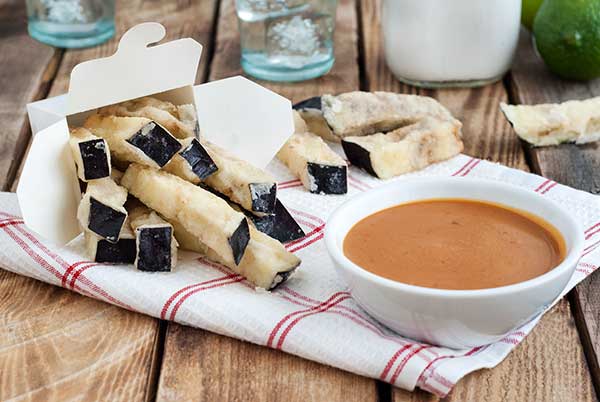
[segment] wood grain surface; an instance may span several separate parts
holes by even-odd
[[[496,368],[473,373],[458,383],[447,399],[453,401],[476,400],[496,401],[509,400],[551,400],[555,401],[574,400],[594,400],[594,394],[589,373],[575,327],[566,323],[573,322],[567,302],[563,301],[548,314],[544,316],[539,326],[535,328],[532,334]],[[463,139],[465,143],[465,153],[527,171],[525,154],[517,138],[499,110],[499,102],[507,102],[508,96],[502,82],[475,89],[464,89],[416,90],[395,80],[385,64],[379,24],[379,1],[362,0],[361,5],[363,49],[364,54],[366,89],[415,93],[434,97],[451,110],[463,123]],[[410,400],[405,391],[394,388],[393,395],[396,401]],[[527,368],[542,361],[546,370],[531,370]],[[561,367],[566,362],[576,370],[565,370]],[[540,384],[546,399],[539,399]],[[547,337],[552,339],[553,344],[560,347],[550,347]],[[506,398],[507,393],[515,397]],[[523,381],[526,374],[529,381]]]
[[[152,362],[154,346],[157,340],[157,321],[149,317],[127,311],[117,307],[30,279],[1,271],[0,276],[0,400],[64,401],[68,400],[101,401],[144,401],[148,399],[149,368]]]
[[[335,55],[336,61],[331,71],[326,75],[319,78],[299,83],[276,83],[258,80],[254,81],[288,98],[294,103],[310,97],[328,93],[344,92],[359,89],[359,74],[357,46],[357,26],[356,3],[351,0],[339,0],[338,4],[335,37]],[[214,56],[210,68],[210,81],[243,73],[240,64],[240,45],[237,19],[233,0],[222,0]]]
[[[467,89],[420,89],[406,85],[395,79],[385,64],[380,24],[380,0],[361,0],[360,5],[362,40],[361,44],[364,80],[363,89],[371,91],[387,91],[416,94],[434,97],[449,109],[463,124],[463,132],[465,147],[465,153],[480,158],[503,163],[516,168],[527,170],[527,166],[522,149],[517,137],[513,134],[510,126],[502,116],[498,106],[499,102],[508,100],[502,81],[481,88]]]
[[[25,150],[30,134],[28,121],[26,115],[25,105],[30,102],[45,97],[50,83],[55,75],[59,60],[62,52],[41,44],[28,36],[24,22],[26,17],[25,12],[24,2],[19,0],[2,0],[0,5],[0,120],[2,131],[0,138],[0,186],[5,191],[9,189]]]
[[[493,369],[479,371],[467,376],[457,385],[446,401],[480,401],[493,402],[516,401],[553,401],[557,402],[570,401],[597,401],[584,358],[567,300],[562,300],[558,305],[545,314],[543,318],[522,344],[515,348],[505,360]]]
[[[159,385],[158,401],[285,401],[289,402],[322,401],[376,401],[377,397],[375,381],[310,361],[282,352],[211,333],[171,323],[167,332],[162,372]]]
[[[116,35],[111,41],[96,47],[80,50],[70,50],[65,53],[57,76],[52,85],[50,96],[56,95],[67,92],[70,73],[74,66],[80,62],[110,55],[116,50],[117,41],[123,33],[137,23],[152,21],[162,23],[165,27],[167,32],[164,41],[187,37],[192,37],[204,45],[201,61],[197,76],[197,82],[201,82],[207,74],[207,62],[212,51],[212,39],[214,32],[214,20],[217,8],[217,0],[207,0],[185,1],[171,0],[167,1],[123,0],[117,2],[117,8]]]
[[[377,389],[375,381],[263,347],[175,324],[169,323],[157,396],[159,401],[180,400],[219,400],[238,401],[253,400],[276,401],[377,401]],[[325,92],[340,92],[358,89],[358,72],[356,44],[356,24],[355,3],[350,0],[341,0],[338,7],[336,41],[336,65],[330,74],[316,80],[294,84],[277,84],[260,82],[265,86],[291,99],[295,102]],[[221,3],[215,52],[210,68],[211,81],[241,72],[239,65],[239,37],[233,0],[226,0]],[[183,369],[186,375],[180,375]]]
[[[0,400],[39,400],[184,401],[188,400],[345,401],[439,401],[436,397],[421,391],[407,392],[382,383],[276,351],[185,326],[169,324],[78,295],[74,293],[0,270]],[[552,102],[599,95],[600,81],[576,83],[559,80],[549,73],[531,49],[530,37],[523,35],[514,68],[505,83],[499,82],[479,89],[441,90],[419,90],[397,82],[385,65],[381,45],[378,0],[339,0],[335,46],[336,62],[329,75],[303,83],[283,84],[259,82],[296,102],[311,96],[362,89],[415,93],[436,97],[464,122],[465,153],[543,174],[556,180],[595,193],[600,193],[600,156],[596,146],[530,149],[522,145],[498,110],[498,102],[510,100],[516,103]],[[527,339],[493,370],[483,370],[466,376],[445,401],[595,401],[599,382],[600,300],[597,280],[593,275],[572,294],[569,303],[563,300],[545,316]],[[13,188],[30,137],[24,104],[33,100],[66,92],[70,71],[78,62],[112,54],[117,40],[92,49],[61,51],[39,44],[26,35],[24,2],[20,0],[0,0],[0,126],[4,129],[0,141],[0,182],[4,189]],[[233,0],[151,0],[117,1],[117,38],[129,27],[141,21],[159,21],[167,27],[167,39],[191,36],[205,45],[197,82],[239,74],[239,38]]]
[[[510,77],[510,87],[513,102],[523,104],[554,103],[574,99],[584,99],[600,95],[600,80],[585,82],[576,82],[563,80],[550,73],[535,52],[529,34],[523,30],[521,34],[519,47]],[[534,171],[563,184],[596,194],[600,194],[600,149],[598,143],[583,145],[564,144],[557,147],[533,148],[525,145],[531,159]],[[570,298],[582,342],[585,349],[596,391],[600,393],[600,369],[599,365],[600,343],[600,277],[595,273],[579,284],[571,294]]]
[[[71,399],[123,401],[139,401],[154,400],[162,339],[158,320],[81,296],[71,292],[0,270],[0,369],[0,373],[12,373],[0,376],[0,400],[11,398],[61,401]],[[203,56],[210,55],[216,8],[216,0],[207,0],[191,2],[167,1],[151,3],[138,0],[117,2],[117,36],[99,47],[64,52],[55,78],[50,85],[49,97],[67,92],[70,72],[75,65],[83,61],[112,54],[122,33],[136,23],[147,21],[160,21],[167,29],[167,38],[192,37],[205,44]],[[10,62],[12,73],[25,83],[38,84],[38,89],[23,88],[20,109],[9,115],[0,114],[0,124],[14,120],[15,115],[21,118],[25,115],[24,104],[36,98],[29,95],[44,90],[44,71],[49,68],[26,70],[36,58],[33,54],[21,62]],[[22,33],[23,39],[33,43],[41,55],[55,52],[50,48],[35,42]],[[198,79],[204,79],[207,65],[204,61],[199,68]],[[0,57],[4,58],[2,43],[11,41],[2,39],[0,43]],[[18,68],[25,69],[29,76],[16,74]],[[19,15],[23,14],[24,2],[19,2]],[[14,98],[5,102],[15,108]],[[19,27],[25,28],[22,20]],[[26,130],[28,140],[31,134]]]
[[[574,99],[584,99],[600,95],[600,79],[587,82],[578,82],[563,80],[552,74],[545,66],[543,62],[534,51],[529,33],[522,29],[519,46],[509,78],[509,88],[513,102],[521,104],[554,103]],[[600,173],[598,169],[600,161],[600,151],[597,142],[587,145],[579,146],[567,144],[556,147],[549,147],[533,148],[524,144],[532,160],[532,166],[536,172],[560,182],[576,188],[596,194],[600,194]]]

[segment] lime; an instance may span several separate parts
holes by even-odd
[[[539,8],[543,1],[544,0],[522,0],[521,19],[522,24],[531,30],[533,23],[534,19]]]
[[[533,29],[537,50],[551,71],[564,78],[579,80],[589,80],[600,76],[600,0],[545,0],[541,6],[534,20]]]

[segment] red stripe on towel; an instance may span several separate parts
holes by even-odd
[[[46,260],[38,254],[30,247],[19,237],[7,227],[2,228],[8,236],[12,238],[15,242],[23,251],[29,255],[31,259],[37,263],[50,273],[60,280],[62,276],[58,270],[54,267]]]
[[[336,298],[341,295],[349,295],[349,292],[340,291],[342,292],[337,292],[333,294],[325,301],[316,306],[309,309],[304,310],[300,310],[290,313],[285,316],[275,325],[268,338],[267,342],[267,346],[272,347],[273,341],[281,327],[284,325],[287,320],[299,314],[314,310]]]
[[[217,283],[192,290],[180,298],[178,302],[174,306],[169,317],[170,321],[174,321],[176,315],[179,309],[183,303],[191,296],[197,293],[202,292],[206,290],[213,289],[225,286],[231,284],[240,282],[244,280],[240,275],[239,277],[230,279],[229,281]]]
[[[475,158],[470,158],[463,166],[451,175],[452,176],[456,176],[463,172],[469,165],[475,161]]]
[[[292,329],[303,319],[307,317],[321,313],[326,311],[332,307],[350,298],[350,295],[346,295],[341,297],[336,300],[326,304],[319,307],[314,311],[303,314],[293,320],[283,331],[280,337],[276,347],[277,349],[281,349],[284,342],[287,336]]]
[[[222,277],[209,280],[186,286],[173,293],[168,299],[165,303],[161,311],[160,315],[161,319],[166,319],[166,314],[169,308],[176,298],[183,293],[188,290],[205,285],[226,280],[236,277],[240,275],[233,273],[226,275]]]
[[[61,284],[62,287],[66,287],[67,282],[69,276],[72,271],[80,265],[88,263],[91,263],[91,261],[79,261],[74,263],[69,265],[69,266],[65,271],[62,277]]]
[[[541,190],[541,194],[545,194],[553,188],[559,183],[556,182],[551,182],[553,183],[548,186],[542,191]]]
[[[69,286],[74,289],[77,280],[81,275],[83,272],[90,268],[100,265],[101,264],[95,263],[90,263],[90,264],[83,266],[79,268],[74,272],[70,282]]]
[[[471,164],[469,168],[463,172],[460,176],[463,177],[468,175],[481,161],[480,159],[475,159],[475,162],[472,164]]]
[[[396,384],[395,383],[398,377],[408,362],[421,351],[426,348],[431,346],[429,346],[419,345],[416,349],[409,353],[404,357],[400,363],[396,368],[390,380],[391,385],[392,384]]]
[[[551,180],[550,179],[546,179],[543,183],[538,186],[534,191],[537,192],[541,191],[547,184],[551,182]]]
[[[11,226],[13,226],[19,224],[23,224],[24,222],[23,220],[17,219],[8,219],[1,222],[0,223],[0,227]]]
[[[296,183],[294,184],[290,184],[285,186],[279,187],[278,186],[278,190],[283,190],[293,188],[301,187],[303,186],[302,183]]]
[[[299,246],[288,250],[290,252],[295,252],[307,247],[312,244],[319,240],[323,239],[324,236],[323,233],[320,233],[319,235],[310,240],[305,243],[304,243]]]
[[[301,238],[295,240],[287,243],[284,245],[287,249],[288,248],[297,244],[305,241],[309,238],[316,234],[321,232],[324,228],[323,224],[322,226],[317,227],[313,230]]]
[[[23,235],[34,245],[48,256],[59,264],[66,271],[71,264],[69,264],[63,259],[55,253],[51,251],[34,236],[20,226],[15,226],[15,229]],[[117,299],[89,279],[81,275],[81,281],[88,287],[96,293],[114,304],[116,304],[133,311],[137,311],[134,308],[123,302]],[[62,282],[62,274],[60,278]],[[75,286],[73,282],[73,290]]]
[[[291,180],[290,180],[278,183],[277,185],[278,189],[280,186],[284,186],[290,184],[300,183],[300,180],[298,179],[293,179]]]
[[[414,344],[410,343],[397,350],[387,363],[379,378],[383,381],[385,381],[389,372],[393,366],[396,361],[402,353],[413,346],[414,346]]]
[[[600,226],[600,222],[599,222],[597,223],[596,223],[586,230],[585,229],[585,233],[587,233],[596,228]]]
[[[310,214],[306,212],[290,208],[287,209],[294,214],[296,214],[302,216],[306,218],[311,219],[319,224],[325,224],[325,221],[318,217],[318,216]]]

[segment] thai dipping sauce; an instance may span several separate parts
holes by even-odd
[[[354,225],[344,239],[343,250],[347,258],[364,269],[382,277],[407,284],[431,288],[461,290],[486,289],[518,283],[540,276],[556,267],[565,258],[566,246],[561,234],[549,223],[529,213],[497,204],[463,199],[433,199],[402,204],[382,210],[363,219]]]

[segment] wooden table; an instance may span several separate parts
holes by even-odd
[[[137,314],[58,288],[0,270],[0,400],[104,400],[119,401],[164,400],[373,401],[434,401],[438,398],[421,391],[410,393],[385,384],[270,349]],[[600,96],[600,81],[577,83],[562,81],[549,74],[532,49],[529,36],[524,32],[512,71],[500,82],[479,89],[423,90],[405,86],[394,79],[384,64],[379,27],[379,0],[339,0],[335,47],[336,63],[331,73],[319,79],[297,84],[261,83],[295,102],[314,95],[355,90],[380,90],[423,94],[437,98],[464,122],[465,153],[540,174],[562,183],[594,193],[600,193],[600,152],[595,145],[533,149],[521,144],[499,111],[499,101],[530,104]],[[600,386],[598,355],[600,348],[600,277],[594,274],[545,315],[533,332],[497,368],[475,372],[459,382],[447,401],[594,401]],[[24,0],[0,0],[0,183],[4,190],[14,190],[31,136],[25,110],[25,103],[66,92],[70,70],[79,62],[112,54],[116,45],[115,39],[97,48],[64,51],[39,44],[27,36]],[[117,38],[130,26],[143,21],[157,21],[166,26],[168,38],[193,37],[205,46],[197,79],[198,83],[240,73],[238,32],[233,0],[159,1],[118,1]]]

